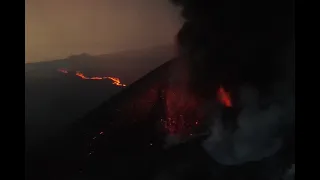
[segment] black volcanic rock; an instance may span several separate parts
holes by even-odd
[[[88,76],[112,76],[120,78],[121,82],[128,85],[140,78],[153,69],[167,61],[172,55],[172,46],[162,46],[103,55],[94,56],[85,53],[64,59],[46,62],[28,63],[25,66],[25,84],[26,116],[25,120],[26,128],[26,145],[28,150],[40,144],[48,138],[56,135],[56,133],[64,129],[66,125],[75,122],[76,119],[81,117],[88,111],[99,105],[110,97],[123,89],[111,84],[112,82],[108,80],[98,81],[85,81],[74,75],[77,70]],[[56,71],[61,68],[71,71],[68,75]]]
[[[279,177],[287,166],[292,163],[292,159],[294,142],[292,137],[287,138],[290,143],[275,155],[258,162],[252,162],[241,165],[233,166],[227,166],[219,164],[210,158],[200,145],[203,139],[199,138],[194,139],[168,149],[164,149],[164,141],[165,133],[157,124],[163,116],[161,98],[161,90],[165,89],[172,61],[170,61],[151,72],[87,114],[84,118],[80,119],[74,124],[59,138],[54,139],[46,145],[47,151],[40,153],[29,155],[28,166],[29,179],[49,179],[48,176],[52,179],[88,178],[119,179],[125,178],[136,179],[155,179],[159,178],[172,179],[211,179],[217,179],[221,180],[228,179],[262,180],[271,177]],[[265,175],[265,169],[270,169],[268,176]],[[278,166],[284,167],[278,170]],[[278,165],[276,168],[274,164]]]

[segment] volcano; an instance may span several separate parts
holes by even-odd
[[[175,4],[181,7],[185,21],[177,36],[177,56],[131,84],[90,112],[69,127],[60,138],[53,139],[44,146],[48,148],[46,154],[35,153],[27,166],[29,170],[28,179],[172,179],[183,180],[209,179],[226,180],[282,180],[285,172],[295,164],[294,99],[294,52],[293,1],[264,1],[249,1],[172,0]],[[89,81],[91,76],[78,73],[81,81]],[[135,53],[129,55],[135,58]]]
[[[29,155],[33,162],[28,165],[28,177],[34,179],[42,179],[47,176],[53,179],[63,179],[62,177],[86,179],[100,178],[115,179],[130,178],[137,179],[170,178],[174,177],[183,179],[189,176],[195,178],[199,176],[206,178],[214,176],[220,177],[220,179],[242,177],[248,177],[255,173],[263,173],[263,169],[269,164],[278,163],[285,168],[290,165],[292,157],[292,146],[287,146],[274,156],[259,162],[248,163],[244,165],[231,167],[221,165],[210,158],[200,145],[207,136],[200,124],[204,124],[202,114],[197,112],[202,100],[196,99],[190,100],[191,104],[187,105],[178,116],[183,119],[168,119],[168,100],[169,96],[168,89],[169,76],[173,66],[177,59],[172,59],[146,75],[134,83],[130,85],[90,112],[69,127],[61,137],[54,139],[46,145],[48,150],[45,154]],[[227,109],[232,106],[229,95],[224,88],[220,87],[217,93],[218,102]],[[177,133],[180,137],[179,143],[168,151],[167,140],[169,134],[173,138]],[[173,173],[169,170],[173,168],[178,170]],[[45,163],[49,166],[41,166]]]

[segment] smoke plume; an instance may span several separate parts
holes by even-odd
[[[289,45],[293,38],[293,0],[287,0],[280,1],[272,0],[262,0],[260,1],[248,0],[239,1],[235,0],[171,0],[176,4],[182,7],[182,15],[186,21],[177,36],[180,49],[180,53],[184,61],[188,64],[191,77],[191,89],[203,95],[209,94],[219,84],[226,86],[233,86],[245,83],[252,83],[261,91],[283,75],[284,63],[273,57],[276,57],[283,53],[285,47]],[[206,83],[214,80],[218,83]]]
[[[231,165],[240,164],[250,161],[258,161],[271,156],[283,148],[285,139],[291,132],[294,121],[294,45],[293,0],[259,0],[170,0],[176,5],[181,7],[185,22],[177,36],[180,57],[180,61],[184,63],[188,74],[189,91],[210,100],[221,85],[230,91],[232,100],[237,113],[234,119],[237,126],[233,131],[227,130],[224,124],[225,119],[221,113],[212,113],[209,118],[211,122],[211,135],[203,145],[207,152],[216,160],[222,164]]]

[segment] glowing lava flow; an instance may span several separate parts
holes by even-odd
[[[116,85],[117,86],[121,86],[125,87],[126,85],[121,83],[120,79],[115,77],[89,77],[86,76],[82,73],[78,71],[77,71],[75,75],[81,78],[81,79],[90,80],[101,80],[108,79],[114,82],[112,84]],[[62,73],[66,74],[70,73],[67,70],[63,69],[58,69],[58,71]]]
[[[231,99],[229,93],[227,93],[223,87],[220,87],[218,90],[217,95],[218,93],[218,98],[222,104],[223,104],[227,107],[232,107]]]

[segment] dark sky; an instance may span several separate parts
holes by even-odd
[[[141,48],[172,43],[174,35],[176,34],[182,24],[182,20],[179,15],[179,10],[166,0],[26,0],[26,62],[36,62],[63,58],[72,54],[77,54],[85,52],[92,54],[104,54],[124,50]]]

